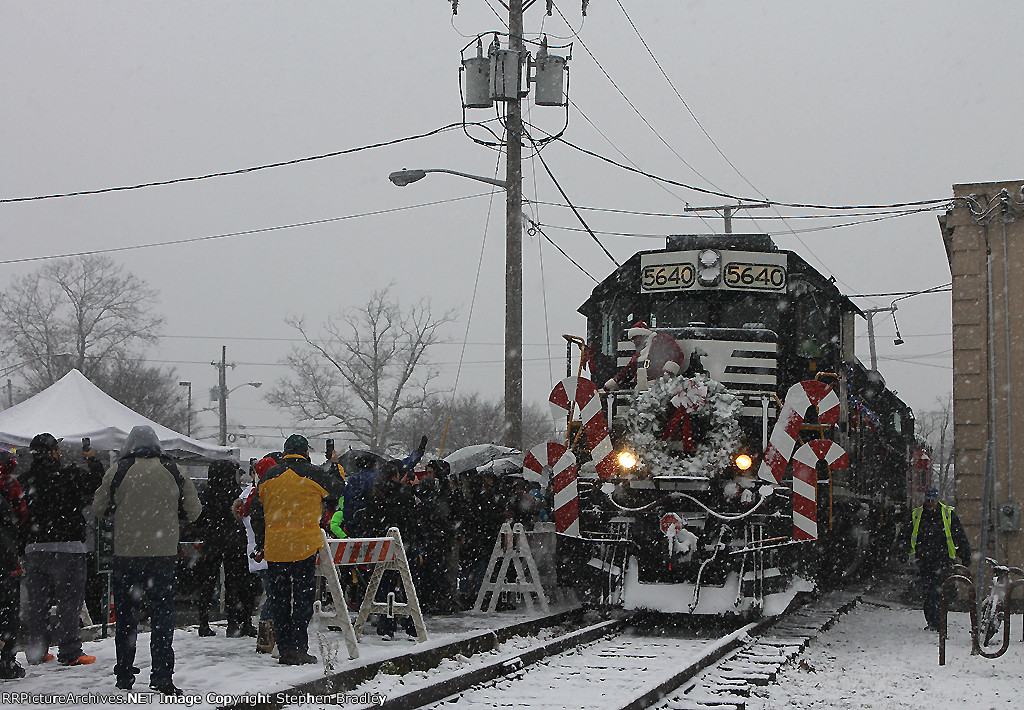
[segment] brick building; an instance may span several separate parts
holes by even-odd
[[[1024,565],[1024,536],[1020,531],[1019,503],[1024,497],[1024,191],[1024,180],[1006,182],[954,185],[954,205],[939,220],[952,276],[953,395],[954,436],[958,513],[976,550],[1014,565]],[[991,462],[986,453],[992,443]]]

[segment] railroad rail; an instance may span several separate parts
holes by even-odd
[[[606,708],[632,710],[657,706],[698,710],[705,708],[743,708],[751,687],[773,681],[780,667],[803,650],[811,638],[830,626],[860,599],[852,593],[827,595],[780,616],[751,622],[716,639],[648,635],[628,625],[628,620],[603,621],[501,657],[492,662],[463,672],[441,673],[428,684],[388,698],[382,705],[366,706],[405,710],[415,708],[475,709],[511,705],[538,708]]]

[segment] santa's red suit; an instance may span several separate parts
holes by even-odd
[[[635,343],[639,342],[636,350],[628,363],[612,378],[605,383],[605,389],[611,391],[632,386],[639,390],[647,389],[653,381],[665,374],[674,375],[684,371],[688,366],[688,355],[670,334],[652,332],[644,323],[638,323],[628,330],[628,335]]]

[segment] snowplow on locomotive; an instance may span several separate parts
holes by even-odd
[[[915,439],[912,411],[887,387],[879,374],[864,367],[854,355],[854,318],[862,312],[826,278],[793,252],[780,250],[768,235],[669,236],[665,250],[638,252],[601,283],[579,310],[588,319],[587,339],[569,337],[569,375],[552,391],[551,404],[567,421],[567,440],[538,447],[527,456],[526,466],[553,476],[560,582],[574,587],[586,602],[638,610],[701,615],[755,615],[780,613],[798,591],[837,585],[890,551],[906,502]]]

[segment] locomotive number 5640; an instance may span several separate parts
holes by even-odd
[[[786,271],[784,266],[776,265],[752,264],[732,262],[726,265],[724,276],[724,283],[729,287],[745,289],[780,290],[786,285]]]

